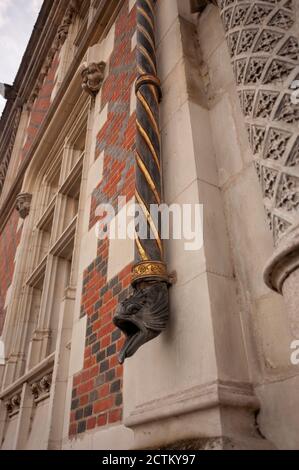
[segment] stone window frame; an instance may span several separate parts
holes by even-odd
[[[14,281],[16,293],[20,295],[18,301],[11,307],[9,316],[15,327],[10,334],[7,342],[9,350],[22,352],[9,367],[5,366],[3,386],[0,392],[0,440],[4,438],[8,424],[13,419],[17,419],[23,431],[17,432],[15,448],[22,448],[22,441],[29,431],[30,421],[35,414],[40,402],[49,400],[49,420],[53,414],[59,416],[58,421],[64,419],[59,410],[66,391],[66,382],[57,383],[57,375],[67,377],[68,369],[65,362],[57,362],[62,350],[70,350],[71,332],[69,323],[74,311],[74,304],[79,277],[80,238],[82,234],[84,216],[82,209],[86,195],[86,173],[89,166],[91,136],[89,126],[93,113],[93,107],[87,94],[83,93],[75,105],[72,113],[58,134],[52,150],[45,159],[41,151],[33,160],[27,171],[22,189],[33,194],[29,214],[23,222],[23,239],[20,256],[23,272],[17,272]],[[60,268],[52,261],[61,257],[69,257],[72,251],[72,263],[69,270],[69,283],[60,290],[64,294],[57,302],[58,308],[56,341],[53,348],[49,349],[50,336],[45,324],[50,321],[52,312],[51,303],[53,296],[53,282]],[[42,328],[35,332],[34,341],[27,346],[27,354],[25,344],[30,334],[27,328],[29,311],[32,306],[32,296],[30,292],[31,286],[41,283],[44,277],[45,281],[43,287],[44,307]],[[40,229],[55,225],[56,229],[45,255],[40,257],[41,239],[38,235]],[[63,221],[61,216],[67,212],[67,204],[62,204],[68,194],[79,198],[76,211],[71,220]],[[59,171],[59,178],[55,194],[51,196],[51,191],[44,181],[54,179]],[[76,149],[76,143],[81,135],[84,148]],[[52,434],[50,423],[44,423]],[[36,229],[36,239],[31,236]],[[24,351],[28,357],[26,362]]]
[[[73,130],[66,138],[63,146],[57,153],[51,165],[47,162],[46,166],[43,166],[37,179],[32,201],[31,234],[31,242],[24,285],[27,315],[32,331],[27,332],[27,337],[24,352],[27,357],[25,371],[29,370],[56,350],[57,332],[59,317],[59,308],[63,295],[55,280],[65,271],[60,282],[66,282],[65,289],[76,287],[78,258],[79,254],[76,244],[76,235],[78,227],[78,213],[80,201],[82,194],[82,174],[85,155],[87,121],[83,132],[80,123],[75,123]],[[84,149],[76,149],[76,141],[83,133]]]

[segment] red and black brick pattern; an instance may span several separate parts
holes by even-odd
[[[15,260],[16,251],[21,237],[22,227],[17,232],[17,227],[19,218],[18,213],[14,211],[8,220],[0,236],[0,336],[3,329],[5,317],[5,308],[4,310],[6,296],[8,289],[10,286],[12,281],[15,265],[14,258]]]
[[[131,265],[126,266],[114,279],[107,281],[107,270],[109,255],[109,239],[99,241],[97,257],[84,273],[81,306],[81,316],[87,315],[87,327],[83,370],[73,378],[73,385],[70,424],[69,433],[71,437],[97,427],[109,426],[122,420],[122,400],[123,366],[118,363],[118,354],[124,342],[120,332],[113,324],[112,319],[117,305],[129,295],[131,279]],[[114,49],[110,58],[109,73],[103,84],[101,105],[102,109],[108,104],[108,119],[98,134],[95,159],[104,151],[103,179],[93,193],[90,218],[90,229],[96,224],[95,210],[100,203],[111,203],[117,212],[117,200],[119,196],[125,196],[128,202],[134,196],[135,182],[134,148],[135,144],[136,122],[135,112],[130,115],[130,98],[136,75],[136,63],[135,50],[132,50],[132,38],[136,30],[136,6],[129,12],[129,2],[126,0],[116,21]]]
[[[28,153],[39,130],[44,120],[48,110],[51,104],[51,95],[55,85],[55,80],[56,72],[58,68],[59,64],[59,54],[58,51],[54,57],[50,70],[44,80],[43,84],[35,101],[32,107],[30,118],[27,130],[27,135],[23,149],[21,155],[21,159],[24,159]]]
[[[15,266],[14,261],[17,247],[21,237],[21,228],[17,234],[17,228],[19,217],[17,212],[13,211],[6,225],[0,235],[0,336],[3,328],[5,317],[4,305],[7,291],[12,281]],[[43,122],[51,103],[51,96],[55,83],[55,77],[59,62],[57,53],[53,60],[51,67],[35,102],[32,109],[28,126],[26,140],[20,156],[21,160],[25,158],[28,153],[37,134]]]

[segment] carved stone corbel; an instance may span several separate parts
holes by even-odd
[[[52,380],[52,373],[49,373],[41,378],[41,379],[31,384],[31,391],[34,398],[34,400],[36,404],[43,400],[45,400],[49,396],[51,388]]]
[[[106,64],[102,61],[98,63],[92,62],[89,64],[83,64],[81,72],[82,82],[82,89],[93,97],[95,97],[101,88],[104,79],[104,75]]]
[[[18,211],[19,215],[22,219],[25,219],[29,214],[31,205],[32,195],[28,193],[21,193],[17,196],[16,201],[16,210]]]
[[[19,393],[17,393],[6,402],[5,404],[7,411],[8,415],[10,418],[19,413],[21,401],[21,394]]]

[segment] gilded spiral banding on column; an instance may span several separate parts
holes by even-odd
[[[156,220],[153,220],[150,209],[152,204],[160,205],[161,201],[161,171],[160,150],[159,103],[162,97],[160,82],[157,73],[154,27],[155,23],[154,0],[138,0],[137,5],[137,76],[135,90],[137,99],[136,112],[136,202],[140,208],[139,221],[146,230],[140,231],[151,235],[142,240],[136,232],[135,251],[135,263],[132,280],[133,284],[139,280],[148,278],[152,272],[157,272],[156,277],[163,279],[167,279],[166,269],[160,269],[163,258],[163,246],[159,227]],[[144,269],[144,263],[148,263],[148,269]],[[138,269],[141,262],[142,269]],[[154,264],[157,269],[153,269]]]
[[[151,212],[151,205],[159,206],[162,200],[161,177],[161,165],[159,115],[159,104],[162,98],[160,82],[157,73],[154,27],[155,23],[154,0],[137,0],[137,76],[135,88],[136,96],[136,109],[135,196],[138,213],[138,224],[136,216],[135,247],[135,261],[132,272],[132,278],[133,294],[119,305],[114,318],[115,325],[122,330],[126,337],[125,343],[119,354],[119,360],[122,364],[125,359],[133,355],[142,345],[156,337],[166,328],[168,317],[168,277],[166,265],[163,260],[164,255],[159,223]]]

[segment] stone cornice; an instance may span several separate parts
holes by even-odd
[[[0,233],[15,206],[16,196],[21,190],[24,175],[42,138],[47,130],[52,119],[67,90],[72,79],[76,74],[78,69],[81,64],[87,49],[90,44],[95,44],[101,37],[106,28],[112,25],[116,16],[120,9],[122,4],[122,0],[101,0],[97,10],[93,19],[72,62],[61,86],[58,91],[56,96],[50,107],[43,123],[39,130],[30,150],[26,158],[21,164],[19,168],[14,181],[11,186],[10,190],[1,205],[0,210]],[[81,93],[81,88],[79,85],[77,93]],[[51,43],[47,45],[50,47]]]
[[[2,150],[6,145],[6,139],[9,138],[9,130],[12,124],[16,108],[22,106],[28,98],[35,84],[44,61],[46,52],[51,46],[55,37],[58,27],[62,20],[63,16],[68,4],[65,0],[45,0],[31,36],[20,66],[14,81],[13,87],[15,100],[8,100],[0,121],[0,156]]]

